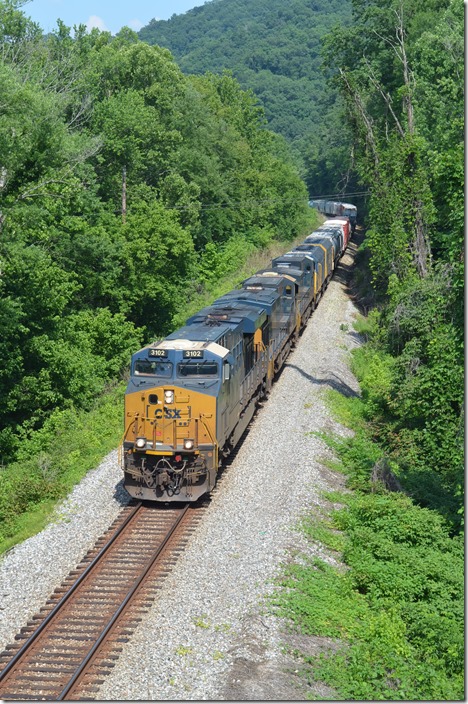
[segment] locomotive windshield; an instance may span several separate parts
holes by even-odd
[[[177,373],[179,377],[218,377],[218,363],[210,361],[187,360],[189,361],[180,362],[177,366]]]
[[[156,376],[162,378],[172,378],[173,366],[172,362],[156,360],[139,359],[135,361],[134,370],[134,375],[147,375]]]

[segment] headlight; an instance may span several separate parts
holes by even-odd
[[[189,450],[193,449],[194,445],[194,441],[190,439],[185,439],[184,442],[184,449]]]
[[[145,447],[146,443],[146,440],[147,439],[139,437],[141,438],[137,438],[135,444],[137,448],[141,449]]]
[[[170,390],[166,390],[164,393],[165,403],[168,404],[172,404],[174,401],[174,391]]]

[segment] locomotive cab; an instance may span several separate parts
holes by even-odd
[[[271,277],[283,277],[287,280],[293,281],[296,289],[296,307],[297,323],[300,329],[302,329],[310,313],[308,310],[310,306],[311,298],[312,277],[308,272],[304,271],[298,266],[295,268],[290,265],[284,266],[273,263],[271,268],[258,271],[255,277],[265,277],[266,283],[266,287],[273,287],[270,283]],[[249,280],[242,283],[244,287]]]
[[[212,306],[204,309],[189,319],[186,325],[162,341],[147,346],[132,356],[131,375],[125,398],[125,432],[122,449],[125,488],[135,498],[163,501],[194,501],[214,487],[221,458],[228,455],[242,435],[255,410],[257,401],[262,395],[268,370],[269,318],[264,308],[235,302],[228,306]]]
[[[123,464],[125,489],[135,498],[155,500],[194,500],[214,487],[218,465],[218,446],[216,430],[217,399],[222,392],[223,385],[229,382],[233,360],[228,350],[216,341],[212,330],[211,339],[197,340],[187,336],[166,339],[148,346],[133,355],[130,378],[125,397],[125,432],[123,440]],[[188,332],[186,328],[179,332]]]

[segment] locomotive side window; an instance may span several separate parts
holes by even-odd
[[[283,312],[289,314],[292,308],[293,301],[292,296],[292,287],[288,285],[288,286],[285,287],[285,296],[282,300],[282,304]]]
[[[148,360],[146,359],[140,359],[135,361],[134,370],[134,375],[149,375],[164,378],[172,378],[173,365],[172,362],[162,361],[155,359]]]
[[[268,347],[270,340],[270,325],[268,321],[264,321],[266,322],[262,325],[262,340],[265,347]]]
[[[199,362],[194,360],[180,362],[177,366],[177,373],[179,377],[218,377],[218,364],[207,360]]]

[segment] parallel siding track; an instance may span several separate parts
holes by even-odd
[[[154,600],[156,591],[161,588],[161,582],[170,570],[202,515],[205,504],[191,504],[163,506],[147,506],[135,502],[124,510],[107,532],[41,610],[16,637],[19,643],[7,647],[0,657],[0,700],[63,700],[91,699],[119,656],[122,647]]]

